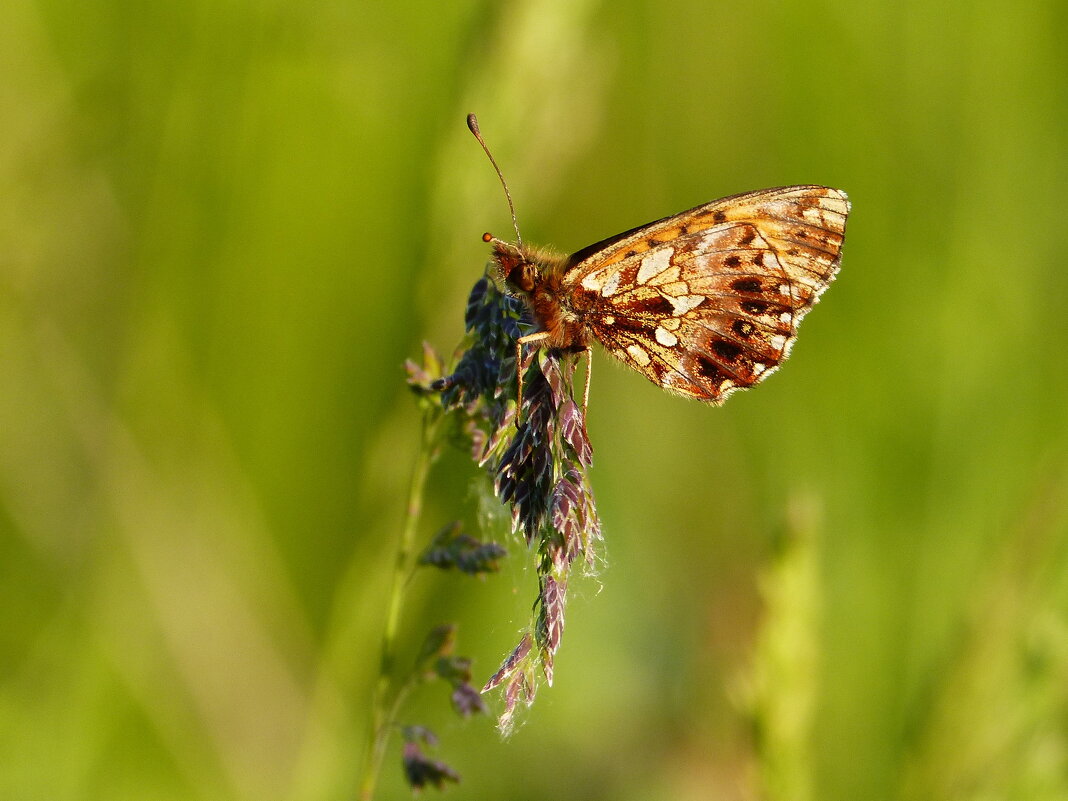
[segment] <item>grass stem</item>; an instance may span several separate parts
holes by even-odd
[[[420,446],[413,469],[409,491],[404,526],[399,540],[390,592],[388,613],[381,646],[380,671],[372,700],[368,740],[361,772],[359,801],[372,801],[398,706],[396,697],[392,703],[389,698],[396,657],[396,639],[404,602],[405,590],[414,555],[416,534],[421,516],[426,483],[430,468],[437,454],[436,434],[441,415],[438,409],[426,409],[423,416]]]

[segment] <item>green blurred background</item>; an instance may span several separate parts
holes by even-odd
[[[507,208],[490,167],[463,124],[473,110],[511,185],[526,239],[569,249],[716,197],[771,185],[814,182],[845,188],[854,202],[841,276],[806,323],[789,365],[765,384],[717,409],[678,399],[596,355],[589,418],[608,565],[573,591],[555,679],[507,742],[485,720],[455,721],[439,688],[417,695],[404,719],[430,724],[443,739],[439,755],[465,776],[453,799],[1062,799],[1068,796],[1068,278],[1063,262],[1068,154],[1068,6],[1062,1],[739,3],[530,0],[512,3],[5,0],[0,20],[0,799],[351,799],[355,791],[393,557],[419,425],[400,366],[424,338],[449,351],[461,336],[464,297],[486,262],[482,231],[511,236]],[[534,578],[518,548],[505,575],[482,583],[429,574],[412,584],[402,646],[408,654],[429,625],[453,618],[482,682],[513,644],[534,596]],[[456,453],[433,473],[423,534],[476,506],[475,469]],[[396,744],[388,754],[380,798],[405,798]]]

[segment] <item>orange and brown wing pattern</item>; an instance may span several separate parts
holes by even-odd
[[[722,199],[636,229],[580,251],[572,257],[562,280],[569,309],[610,352],[666,390],[720,404],[731,392],[752,386],[774,371],[788,354],[802,317],[816,302],[838,270],[849,205],[845,192],[820,186],[797,186],[765,190]]]

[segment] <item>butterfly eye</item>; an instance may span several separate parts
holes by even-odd
[[[528,262],[521,262],[514,267],[509,273],[507,277],[507,282],[514,287],[524,292],[532,292],[535,282],[534,278],[535,274],[534,266]]]

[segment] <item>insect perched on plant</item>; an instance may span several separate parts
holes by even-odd
[[[509,191],[472,114],[467,124],[490,159],[504,187],[516,232],[515,245],[486,234],[482,238],[493,245],[493,259],[508,290],[524,302],[537,329],[517,340],[517,365],[523,344],[586,352],[587,372],[584,405],[588,402],[590,342],[597,339],[607,351],[670,392],[720,405],[735,390],[750,388],[774,372],[788,355],[800,322],[837,274],[850,204],[844,191],[816,185],[779,187],[732,196],[626,231],[566,256],[523,244]],[[518,408],[522,408],[522,384],[520,379]]]

